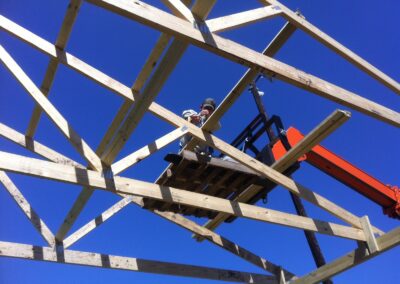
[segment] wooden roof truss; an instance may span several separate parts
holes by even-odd
[[[300,15],[293,12],[277,1],[271,0],[260,1],[262,8],[213,19],[205,20],[217,0],[198,0],[189,8],[189,0],[163,0],[173,14],[163,11],[139,1],[117,0],[88,0],[87,2],[156,29],[162,32],[140,73],[131,87],[126,86],[64,50],[83,0],[71,0],[55,45],[0,15],[0,28],[51,57],[41,87],[36,86],[7,51],[0,45],[0,57],[3,64],[36,102],[35,108],[26,133],[22,134],[0,123],[0,135],[41,156],[46,160],[25,157],[0,151],[0,181],[50,247],[41,247],[16,243],[0,242],[0,255],[11,257],[138,271],[248,283],[315,283],[329,278],[385,251],[400,243],[400,227],[387,233],[371,225],[367,217],[356,216],[313,191],[280,173],[348,119],[349,112],[336,111],[312,131],[304,140],[273,165],[269,167],[242,152],[208,132],[259,73],[284,81],[392,125],[400,127],[400,114],[394,111],[321,79],[272,58],[296,29],[302,30],[395,92],[400,95],[400,85],[395,81],[318,29]],[[129,204],[143,205],[143,198],[165,201],[218,212],[217,216],[202,226],[176,213],[152,210],[153,213],[192,232],[200,239],[204,239],[265,270],[269,274],[260,274],[212,268],[69,250],[70,246],[98,227]],[[187,133],[236,160],[245,168],[280,185],[292,193],[314,204],[344,221],[348,226],[341,225],[246,204],[249,199],[260,187],[251,187],[232,201],[203,194],[123,177],[119,174]],[[262,221],[357,241],[357,248],[348,254],[301,277],[243,248],[212,231],[230,215]],[[153,101],[190,43],[212,53],[243,65],[249,68],[201,129]],[[60,62],[125,99],[96,151],[91,148],[47,98]],[[54,235],[8,176],[7,171],[81,185],[83,189],[58,231]],[[277,16],[284,17],[287,23],[262,53],[221,37],[218,33]],[[114,160],[147,111],[177,128],[119,161]],[[87,165],[79,164],[33,139],[42,111],[48,116],[86,161]],[[95,189],[107,190],[121,196],[121,200],[78,230],[66,236]]]

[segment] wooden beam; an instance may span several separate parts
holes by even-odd
[[[137,97],[137,101],[134,105],[114,139],[109,145],[101,157],[104,162],[108,164],[112,163],[125,144],[129,137],[132,133],[158,94],[171,73],[174,69],[188,47],[188,43],[184,43],[177,39],[174,39],[157,68],[148,82],[142,93]],[[204,3],[200,4],[202,1],[196,1],[192,9],[195,10],[202,6],[201,13],[197,13],[198,21],[200,21],[204,19],[215,3],[215,1],[203,1]]]
[[[0,46],[0,58],[2,62],[29,94],[45,112],[80,154],[85,158],[94,169],[101,171],[102,169],[102,163],[100,159],[90,147],[71,126],[66,120],[43,94],[2,46]]]
[[[64,249],[69,247],[86,235],[95,229],[110,218],[116,214],[132,202],[132,197],[127,197],[122,199],[118,202],[105,211],[103,213],[87,223],[75,232],[62,241]]]
[[[322,197],[270,168],[246,155],[216,137],[205,132],[173,113],[154,102],[149,107],[149,111],[153,114],[176,127],[187,126],[193,136],[211,146],[232,157],[256,171],[272,181],[283,186],[294,193],[314,204],[326,210],[341,219],[358,228],[362,227],[361,226],[359,218]],[[33,38],[32,44],[49,55],[59,58],[63,63],[116,93],[134,102],[135,99],[130,88],[103,73],[73,56],[67,53],[61,52],[61,55],[57,54],[54,46],[5,18],[0,15],[0,25],[7,30],[29,42]]]
[[[377,80],[395,92],[395,93],[400,94],[400,84],[356,54],[313,25],[303,18],[297,15],[285,6],[279,2],[274,0],[262,0],[263,3],[267,5],[277,5],[282,9],[284,17],[294,25],[308,34],[312,37],[320,42],[332,50],[340,55],[351,63]]]
[[[31,206],[29,203],[5,172],[0,171],[0,181],[22,211],[32,224],[42,237],[51,247],[55,247],[55,238],[52,232]]]
[[[162,0],[162,1],[173,13],[173,14],[182,19],[184,19],[192,23],[196,22],[196,20],[193,15],[191,11],[184,3],[179,0]]]
[[[115,163],[111,165],[111,169],[114,175],[118,174],[124,171],[131,166],[141,161],[157,151],[173,142],[181,137],[187,133],[187,128],[183,127],[174,130],[151,143],[145,146]]]
[[[63,50],[66,46],[68,40],[72,30],[73,25],[76,19],[78,12],[83,1],[81,0],[71,0],[69,4],[60,30],[56,41],[56,45],[59,49]],[[58,61],[54,59],[50,59],[44,78],[41,85],[40,89],[45,96],[48,96],[53,82],[55,77],[56,71],[58,67]],[[38,105],[35,105],[26,134],[29,137],[33,137],[37,128],[42,110]]]
[[[82,165],[59,153],[34,140],[31,138],[9,127],[4,124],[0,123],[0,136],[1,136],[23,147],[28,150],[33,152],[51,161],[58,163],[72,166],[80,168],[84,168]]]
[[[247,25],[263,20],[272,18],[281,14],[282,12],[279,6],[275,6],[271,5],[273,6],[264,7],[251,10],[230,15],[212,19],[206,21],[205,23],[208,28],[211,32],[217,33],[227,31]]]
[[[296,284],[305,284],[318,283],[323,280],[328,279],[340,273],[364,262],[400,244],[400,227],[398,227],[393,230],[376,239],[378,246],[380,250],[373,253],[369,253],[367,249],[360,247],[345,255],[323,266],[300,278],[289,283]]]
[[[274,77],[331,100],[354,109],[398,127],[400,126],[400,114],[396,112],[348,91],[335,85],[259,53],[234,42],[223,38],[211,33],[207,34],[203,31],[195,29],[191,24],[172,15],[139,1],[132,2],[123,0],[87,0],[89,2],[109,10],[120,15],[131,19],[173,35],[182,40],[195,45],[226,58],[244,65],[255,68],[260,68],[260,71],[269,76]]]
[[[269,261],[256,255],[225,238],[213,232],[178,214],[170,212],[161,212],[156,210],[152,212],[192,232],[202,236],[207,240],[216,245],[234,254],[259,267],[276,275],[279,275],[280,271],[285,274],[287,279],[294,279],[296,276],[292,273]]]
[[[111,179],[106,178],[99,172],[75,168],[68,166],[7,153],[5,152],[0,152],[0,169],[59,181],[87,186],[91,188],[99,188],[119,194],[136,195],[167,202],[176,203],[219,212],[222,212],[241,217],[307,230],[340,237],[358,240],[365,241],[365,236],[363,230],[304,217],[246,204],[234,202],[224,199],[211,196],[159,185],[132,179],[115,176]]]
[[[258,283],[277,284],[275,277],[260,274],[204,267],[200,266],[188,265],[165,262],[118,256],[90,252],[86,252],[70,250],[63,250],[61,247],[56,250],[52,248],[6,242],[0,242],[0,256],[59,263],[72,264],[113,269],[160,274],[173,275],[187,277],[226,281],[248,283]]]
[[[380,250],[375,237],[374,234],[374,233],[369,220],[368,216],[365,216],[360,219],[360,221],[366,237],[366,242],[370,253],[374,253]]]

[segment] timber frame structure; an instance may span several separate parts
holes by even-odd
[[[136,0],[87,0],[87,2],[161,31],[161,36],[132,87],[128,87],[64,50],[83,0],[71,0],[56,42],[53,44],[0,14],[0,26],[2,30],[25,42],[50,57],[49,65],[41,86],[37,87],[21,68],[6,49],[0,46],[0,57],[3,64],[36,102],[35,108],[26,134],[22,134],[4,124],[0,123],[0,135],[39,155],[45,159],[31,158],[6,152],[0,152],[0,180],[46,242],[48,247],[6,242],[0,241],[0,256],[154,273],[237,282],[254,283],[315,283],[326,280],[400,244],[400,227],[386,233],[371,225],[367,216],[361,217],[356,216],[320,195],[282,174],[283,170],[327,136],[348,119],[348,112],[336,111],[318,126],[271,168],[238,150],[209,132],[252,81],[260,73],[286,82],[396,127],[400,127],[400,117],[399,113],[272,58],[296,29],[302,30],[395,92],[400,95],[400,85],[392,79],[311,24],[305,19],[275,0],[261,0],[262,7],[257,9],[210,20],[206,19],[216,0],[198,0],[190,6],[187,0],[162,0],[173,13],[168,13]],[[164,262],[78,251],[67,249],[73,244],[130,204],[142,206],[143,198],[165,201],[218,212],[217,218],[224,219],[232,215],[358,241],[355,250],[301,277],[251,252],[214,232],[215,226],[202,226],[177,213],[152,210],[154,214],[190,231],[196,235],[265,270],[266,274],[261,274]],[[232,201],[199,193],[123,177],[119,174],[186,134],[190,135],[238,161],[243,166],[285,188],[295,195],[310,202],[345,222],[348,226],[295,215],[247,204],[245,197],[239,197]],[[217,55],[248,67],[247,71],[202,128],[196,127],[154,101],[170,73],[190,43]],[[59,64],[65,65],[124,98],[124,102],[96,151],[91,148],[47,98]],[[7,171],[83,186],[82,191],[56,234],[53,234],[8,176]],[[278,16],[284,17],[288,22],[262,53],[253,50],[217,35],[217,33]],[[115,163],[116,157],[147,111],[177,128]],[[42,111],[46,114],[88,163],[83,165],[49,148],[33,139]],[[95,189],[105,190],[123,197],[120,201],[77,231],[66,236]],[[192,142],[187,147],[194,147]]]

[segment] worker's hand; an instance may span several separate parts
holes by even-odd
[[[191,123],[196,124],[200,123],[201,119],[202,118],[198,115],[193,115],[189,117],[191,118],[190,119]]]
[[[212,114],[211,113],[208,109],[202,109],[200,113],[199,112],[199,116],[204,116],[208,117]]]

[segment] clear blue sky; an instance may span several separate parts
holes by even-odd
[[[197,243],[191,239],[191,233],[134,206],[129,206],[102,226],[74,245],[71,249],[232,269],[263,273],[259,269],[207,242]],[[400,3],[395,0],[388,0],[381,4],[371,0],[337,1],[287,1],[282,2],[293,9],[299,8],[308,20],[387,74],[399,82],[400,48],[399,19]],[[66,50],[125,84],[131,86],[159,35],[157,31],[84,2]],[[352,118],[323,142],[325,146],[386,183],[399,185],[400,134],[398,129],[352,110]],[[247,68],[194,47],[189,47],[155,101],[179,114],[186,108],[197,108],[204,97],[213,97],[220,102]],[[124,100],[64,66],[60,66],[49,99],[93,149],[97,146]],[[397,95],[301,31],[297,31],[277,55],[278,59],[400,112],[399,99]],[[0,283],[127,283],[133,281],[143,283],[207,283],[211,281],[168,276],[47,263],[16,259],[0,258]],[[300,275],[310,272],[315,268],[302,231],[248,220],[238,220],[231,224],[220,226],[218,232],[248,249]],[[305,134],[337,108],[349,109],[279,81],[270,82],[265,80],[258,85],[265,93],[263,99],[269,113],[280,115],[286,126],[293,125]],[[82,187],[13,174],[9,175],[53,232],[57,230]],[[398,226],[399,222],[384,216],[380,207],[304,163],[293,179],[360,216],[369,215],[372,223],[386,231]],[[67,0],[0,0],[0,13],[51,42],[55,42],[68,2]],[[3,65],[0,69],[0,121],[22,132],[26,130],[35,103]],[[0,187],[0,240],[39,245],[46,245],[5,190]],[[335,283],[395,283],[400,275],[397,265],[400,249],[396,248],[372,260],[334,278]],[[49,59],[34,49],[1,31],[1,43],[37,85],[41,84]],[[221,34],[260,52],[285,22],[277,18]],[[221,121],[223,128],[214,134],[229,141],[256,115],[256,108],[249,92],[245,93]],[[119,159],[172,130],[170,126],[151,115],[147,114],[120,154]],[[80,162],[84,161],[47,117],[43,115],[35,139]],[[165,153],[177,151],[176,142],[122,174],[139,180],[154,181],[168,164],[162,160]],[[118,198],[110,193],[96,191],[72,230],[74,231],[116,202]],[[328,260],[332,260],[355,248],[355,242],[318,234],[323,252]],[[259,7],[258,1],[219,0],[210,18]],[[270,194],[268,207],[288,212],[294,212],[288,193],[281,187]],[[0,139],[0,150],[37,157],[4,139]],[[307,203],[309,214],[316,218],[341,223],[336,219]],[[167,10],[159,1],[148,1],[158,7]]]

